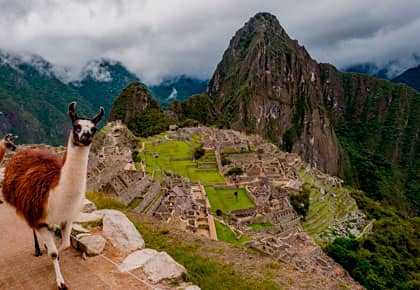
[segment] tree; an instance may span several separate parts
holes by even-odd
[[[195,148],[194,152],[193,153],[194,158],[197,163],[197,167],[198,165],[198,161],[203,155],[204,157],[205,151],[203,148],[203,144],[202,143],[199,147]]]

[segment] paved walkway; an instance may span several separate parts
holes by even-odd
[[[51,260],[45,253],[40,257],[33,256],[33,238],[31,230],[24,221],[17,217],[14,210],[3,202],[0,206],[0,289],[20,289],[43,290],[56,289],[55,274]],[[143,282],[139,278],[129,274],[119,272],[113,262],[109,259],[103,256],[91,257],[84,261],[79,253],[72,248],[65,251],[60,257],[61,270],[67,285],[71,290],[100,289],[153,289]]]

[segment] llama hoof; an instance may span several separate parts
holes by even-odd
[[[35,252],[34,256],[37,257],[42,256],[42,252],[39,250],[35,251]]]
[[[68,290],[67,286],[63,283],[62,283],[58,286],[58,290]]]
[[[0,200],[0,204],[4,203],[2,202],[4,201]]]

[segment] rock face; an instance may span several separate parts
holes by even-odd
[[[233,37],[209,84],[207,93],[191,98],[177,109],[183,118],[195,118],[204,123],[258,134],[278,144],[283,150],[297,153],[313,166],[329,174],[343,177],[353,185],[359,187],[374,197],[394,205],[406,212],[418,210],[420,201],[415,193],[418,188],[418,174],[416,170],[420,148],[419,142],[420,120],[420,96],[416,91],[405,86],[355,73],[341,73],[330,64],[318,64],[298,42],[290,38],[274,16],[267,13],[257,13]]]
[[[250,19],[233,37],[209,84],[208,95],[217,113],[224,117],[220,120],[222,126],[252,133],[257,133],[282,146],[286,151],[298,153],[313,165],[330,174],[336,174],[342,172],[341,164],[342,156],[340,147],[325,110],[320,106],[323,96],[321,80],[321,72],[318,65],[310,56],[304,47],[299,46],[297,41],[290,39],[275,17],[266,13],[261,13]]]
[[[158,252],[152,249],[146,249],[134,252],[127,257],[119,267],[120,271],[129,271],[138,268],[142,268],[146,275],[155,283],[160,281],[164,279],[170,279],[180,277],[182,273],[186,271],[184,267],[176,262],[176,261],[165,252]]]
[[[101,210],[97,212],[104,213],[103,222],[103,234],[105,238],[109,240],[116,249],[123,253],[129,253],[136,250],[143,249],[145,245],[144,241],[139,233],[131,221],[122,213],[118,211],[114,210]]]

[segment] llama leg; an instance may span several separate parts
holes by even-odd
[[[33,255],[37,256],[37,257],[42,255],[42,253],[40,249],[36,233],[35,234],[35,230],[33,230],[34,244],[35,250],[35,254]]]
[[[58,288],[60,290],[68,289],[65,284],[60,269],[58,258],[58,252],[55,244],[54,237],[54,233],[49,231],[47,227],[42,227],[44,228],[41,228],[37,231],[44,241],[48,249],[48,254],[51,258],[53,262],[55,272],[56,276],[56,280]]]
[[[70,246],[70,236],[72,227],[72,223],[70,222],[66,222],[62,224],[61,229],[61,237],[62,239],[61,244],[58,250],[59,254]]]

